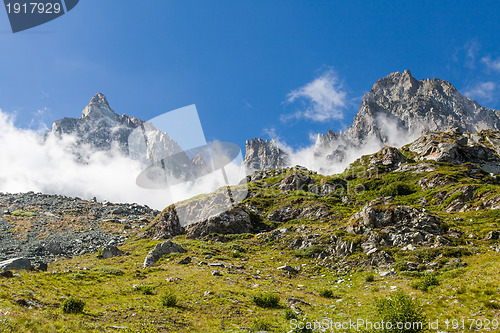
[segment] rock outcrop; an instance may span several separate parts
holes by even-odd
[[[426,160],[434,160],[438,162],[443,162],[455,164],[460,164],[468,162],[478,165],[486,172],[493,173],[500,173],[500,158],[497,152],[500,150],[500,131],[492,130],[486,130],[471,134],[462,132],[457,127],[451,130],[442,132],[426,132],[409,146],[410,151],[417,153],[419,161]]]
[[[274,139],[269,141],[267,140],[253,138],[251,141],[246,140],[246,150],[245,157],[243,161],[243,164],[250,173],[256,170],[263,170],[268,169],[283,168],[289,165],[289,158],[287,153],[279,147],[277,143]]]
[[[186,253],[187,251],[178,244],[174,243],[169,240],[161,243],[156,244],[155,248],[149,252],[145,259],[143,264],[143,268],[153,267],[159,259],[160,260],[164,255],[171,253]]]
[[[354,118],[353,123],[345,132],[336,133],[331,130],[324,135],[318,134],[315,146],[315,158],[328,160],[332,163],[349,163],[358,158],[360,149],[364,152],[375,151],[386,145],[399,147],[412,141],[427,131],[443,131],[455,127],[464,132],[474,133],[486,129],[500,130],[500,112],[482,107],[476,102],[462,95],[458,91],[450,82],[439,79],[416,80],[408,69],[402,73],[395,72],[377,81],[369,92],[363,98],[360,109]],[[280,168],[286,165],[287,160],[278,156],[286,156],[286,152],[280,150],[271,142],[264,141],[260,139],[254,139],[247,145],[246,164],[256,169],[265,169]],[[498,138],[492,138],[493,145],[498,146]]]
[[[216,216],[211,217],[203,221],[186,226],[186,237],[191,238],[198,239],[214,233],[221,234],[234,234],[251,233],[255,231],[250,212],[247,208],[238,206]]]
[[[396,205],[389,200],[375,200],[367,204],[362,210],[351,217],[350,224],[347,231],[368,236],[370,238],[360,246],[367,252],[373,249],[382,246],[393,246],[402,247],[410,244],[417,245],[428,245],[432,244],[437,236],[442,234],[440,227],[440,220],[425,210],[421,210],[408,206]]]

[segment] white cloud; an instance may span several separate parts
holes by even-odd
[[[330,69],[311,82],[301,87],[290,92],[287,96],[287,102],[292,103],[301,100],[305,103],[305,109],[290,115],[283,115],[281,118],[282,122],[294,118],[299,119],[304,118],[319,122],[324,122],[333,119],[342,119],[344,110],[346,106],[346,94],[343,90],[334,71]]]
[[[0,161],[0,192],[6,192],[13,193],[30,191],[71,196],[76,196],[87,199],[91,199],[95,196],[99,200],[107,200],[115,202],[146,204],[157,209],[162,209],[172,203],[189,198],[202,193],[209,193],[226,184],[220,172],[215,172],[200,178],[193,182],[176,185],[169,189],[150,190],[139,187],[136,183],[136,178],[143,169],[139,162],[119,153],[117,149],[107,152],[86,150],[84,154],[89,156],[85,164],[76,162],[75,156],[72,152],[73,148],[74,138],[67,136],[62,140],[57,139],[52,135],[44,136],[45,131],[16,128],[14,124],[14,117],[5,113],[0,110],[0,147],[2,147],[2,157]],[[244,171],[234,162],[224,168],[230,184],[237,184],[244,176]]]
[[[500,60],[499,58],[495,59],[493,59],[489,56],[485,57],[484,56],[481,60],[487,67],[487,68],[494,71],[499,71],[500,73]]]
[[[481,82],[473,86],[471,86],[463,93],[468,97],[474,99],[483,99],[487,101],[489,101],[493,100],[494,94],[496,89],[496,85],[495,82],[489,81],[485,81],[487,82]]]

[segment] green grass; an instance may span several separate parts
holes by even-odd
[[[280,298],[277,294],[269,292],[264,292],[266,293],[259,293],[253,296],[252,299],[253,303],[258,306],[264,308],[278,308],[279,306]]]

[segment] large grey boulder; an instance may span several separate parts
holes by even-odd
[[[18,257],[19,258],[14,258],[3,261],[0,262],[0,270],[31,270],[34,268],[33,267],[30,260],[26,258]]]
[[[178,244],[174,243],[168,239],[167,241],[157,244],[154,249],[149,252],[145,259],[143,264],[143,268],[151,267],[162,257],[166,254],[171,253],[183,253],[188,252]]]
[[[214,233],[221,234],[234,234],[251,233],[255,231],[252,222],[250,212],[247,208],[238,206],[231,209],[216,216],[211,217],[203,221],[185,227],[187,237],[197,239]]]

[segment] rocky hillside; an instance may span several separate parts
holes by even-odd
[[[158,212],[148,207],[135,204],[114,204],[107,202],[86,201],[81,199],[54,195],[49,195],[31,192],[22,194],[0,194],[0,210],[3,214],[0,218],[0,261],[17,257],[25,257],[30,259],[34,262],[51,262],[58,258],[65,258],[94,252],[106,245],[119,245],[126,241],[129,236],[149,224],[156,216]]]
[[[486,130],[471,134],[454,129],[442,132],[427,132],[416,141],[400,148],[386,146],[376,153],[359,158],[340,175],[325,176],[301,167],[257,171],[247,177],[248,183],[218,190],[168,207],[146,226],[146,222],[156,213],[144,207],[91,202],[42,194],[2,195],[1,246],[13,255],[41,255],[54,259],[68,236],[70,260],[62,257],[35,271],[5,270],[0,273],[0,331],[33,331],[33,326],[46,331],[72,330],[82,332],[120,331],[129,332],[259,332],[304,332],[292,324],[318,321],[385,320],[388,313],[376,305],[404,294],[411,295],[404,311],[416,313],[427,322],[439,320],[441,331],[448,332],[445,321],[460,318],[470,318],[484,322],[498,318],[500,306],[500,225],[500,179],[498,175],[500,131]],[[118,244],[120,248],[104,247],[97,253],[93,252],[101,245],[91,241],[97,237]],[[204,213],[201,221],[184,225],[178,215],[197,215]],[[64,311],[70,300],[75,305],[84,303],[83,315]],[[246,198],[236,205],[222,193],[229,192]],[[0,263],[0,268],[22,265],[24,258]],[[218,207],[231,207],[221,213]],[[78,247],[79,242],[87,244],[86,248]],[[455,332],[470,332],[459,327]]]
[[[439,79],[432,79],[418,80],[413,77],[408,69],[402,73],[395,72],[377,81],[369,92],[363,98],[360,109],[354,118],[353,123],[345,132],[337,133],[330,131],[323,135],[318,136],[315,148],[317,157],[327,159],[335,163],[344,162],[352,157],[349,152],[360,147],[370,147],[374,150],[385,145],[402,145],[418,137],[426,131],[441,131],[453,128],[472,133],[485,129],[500,129],[500,111],[491,110],[483,107],[474,101],[462,95],[458,91],[450,82]],[[261,157],[253,156],[246,161],[270,169],[280,166],[272,164],[267,155]],[[260,143],[260,151],[277,150],[273,141]],[[255,150],[251,150],[251,154],[255,155]],[[265,162],[259,164],[260,159]]]

